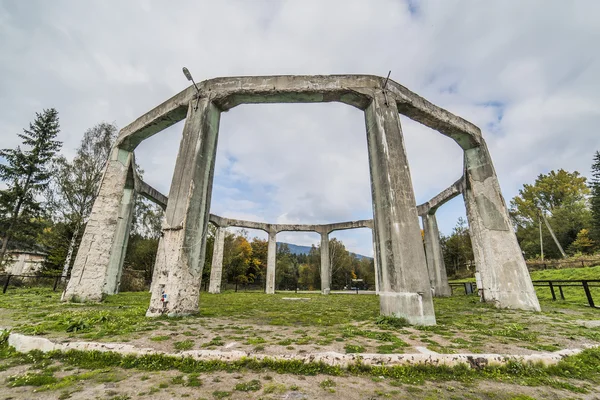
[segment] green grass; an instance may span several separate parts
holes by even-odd
[[[517,346],[525,352],[538,351],[553,351],[567,347],[579,347],[581,342],[600,344],[600,330],[581,327],[575,320],[600,320],[600,310],[589,309],[584,300],[570,300],[566,288],[567,301],[551,301],[548,289],[539,290],[542,313],[536,313],[496,309],[492,305],[480,302],[477,296],[456,295],[450,298],[434,298],[437,326],[410,327],[401,319],[379,316],[379,304],[377,296],[359,295],[301,295],[312,299],[307,302],[292,302],[281,299],[295,294],[227,293],[217,296],[200,295],[200,315],[176,318],[146,318],[145,313],[149,300],[148,293],[124,293],[108,297],[103,303],[77,304],[59,302],[59,294],[47,288],[13,289],[8,296],[0,296],[0,319],[15,332],[37,335],[46,335],[53,339],[128,341],[141,338],[157,341],[173,340],[171,348],[181,351],[195,348],[218,348],[230,341],[237,341],[259,352],[272,345],[286,346],[286,351],[313,351],[298,346],[312,346],[320,351],[329,351],[334,345],[337,351],[377,353],[386,354],[407,352],[407,341],[416,341],[434,351],[447,353],[464,352],[489,352],[490,344]],[[185,332],[199,332],[198,328],[204,331],[192,340]],[[600,273],[600,267],[588,268]],[[566,270],[559,270],[563,273],[572,273]],[[600,304],[600,289],[597,297]]]
[[[531,272],[531,276],[532,280],[547,280],[551,279],[560,280],[581,280],[590,279],[588,280],[600,279],[600,266],[594,266],[596,267],[571,268],[547,270],[543,270]]]

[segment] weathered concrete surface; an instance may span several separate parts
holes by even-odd
[[[115,293],[118,287],[119,274],[122,267],[123,252],[131,219],[131,208],[134,199],[132,174],[133,154],[124,150],[114,148],[103,175],[98,195],[92,209],[89,220],[86,226],[72,270],[70,279],[62,296],[62,301],[101,301],[104,295]]]
[[[209,293],[216,294],[220,293],[222,277],[223,263],[224,242],[226,230],[226,227],[217,227],[214,241],[213,254],[211,266],[211,270],[209,288]]]
[[[266,294],[274,294],[275,292],[276,263],[277,246],[276,245],[276,236],[277,232],[274,228],[267,231],[269,232],[268,241],[267,252],[268,250],[267,259],[266,284],[265,291]]]
[[[435,214],[426,214],[422,218],[427,265],[429,273],[429,277],[434,296],[439,297],[444,297],[451,296],[452,292],[449,284],[441,245],[439,232]]]
[[[375,228],[372,228],[373,253],[374,269],[374,276],[375,290],[376,294],[379,294],[380,289],[380,275],[381,275],[380,271],[380,267],[378,263],[377,256],[377,247],[376,232]]]
[[[493,303],[498,307],[505,308],[540,311],[540,306],[524,260],[509,218],[508,213],[486,145],[482,141],[482,145],[465,151],[465,174],[466,184],[464,196],[474,255],[477,269],[480,273],[484,300]]]
[[[163,249],[159,248],[155,265],[157,272],[157,282],[153,289],[150,305],[146,315],[155,316],[166,314],[172,316],[192,314],[198,312],[198,304],[202,270],[204,262],[201,258],[205,244],[208,224],[215,156],[220,116],[220,112],[209,99],[201,99],[198,105],[198,109],[194,111],[194,103],[190,104],[171,185],[163,230]]]
[[[387,101],[382,92],[376,94],[374,100],[365,112],[371,179],[373,187],[374,225],[377,230],[378,250],[377,258],[381,267],[380,304],[381,314],[406,318],[411,324],[430,325],[435,324],[435,317],[424,251],[422,243],[414,194],[404,144],[398,111],[393,101]]]
[[[167,206],[168,201],[168,197],[163,194],[151,186],[147,183],[139,179],[136,183],[136,190],[140,195],[153,202],[159,206],[165,211]]]
[[[303,231],[320,233],[325,232],[330,233],[337,230],[342,230],[362,228],[372,228],[373,220],[361,220],[342,222],[327,224],[276,224],[221,217],[210,213],[210,222],[214,223],[217,226],[241,227],[245,228],[261,230],[267,232],[273,230],[277,233],[287,231]]]
[[[277,103],[342,102],[365,110],[375,93],[380,93],[385,84],[388,102],[396,102],[399,112],[454,139],[462,147],[466,149],[477,146],[480,142],[481,132],[476,126],[455,115],[429,102],[391,79],[386,82],[385,78],[371,75],[335,75],[291,76],[278,76],[222,77],[199,82],[200,97],[212,96],[219,109],[227,110],[241,104],[258,103]],[[119,147],[132,151],[145,139],[185,118],[188,104],[196,98],[196,89],[192,85],[155,108],[121,130],[117,143]]]
[[[321,234],[321,242],[320,246],[321,264],[320,272],[321,282],[321,293],[325,295],[329,295],[331,288],[331,269],[330,260],[329,241],[328,232],[324,231]]]
[[[438,208],[459,195],[463,193],[464,189],[464,177],[461,177],[460,179],[431,199],[429,201],[417,206],[417,211],[420,216],[422,216],[427,213],[431,214],[435,214]]]
[[[115,237],[113,243],[109,264],[106,275],[105,293],[110,295],[118,293],[120,285],[124,262],[134,210],[135,202],[135,189],[127,187],[124,190],[120,208]]]
[[[9,335],[8,344],[20,353],[27,353],[33,350],[38,350],[43,352],[76,350],[83,351],[113,352],[118,354],[142,356],[156,354],[179,358],[184,357],[190,357],[197,360],[231,362],[249,358],[260,360],[268,359],[277,361],[290,360],[296,360],[304,363],[313,362],[346,368],[357,363],[370,366],[394,366],[401,365],[412,366],[417,365],[450,366],[465,365],[475,369],[482,366],[505,365],[511,362],[530,363],[541,363],[547,366],[556,364],[566,357],[578,354],[584,349],[565,349],[550,353],[523,355],[478,353],[462,354],[440,354],[432,352],[411,354],[343,354],[335,352],[328,352],[301,354],[295,353],[273,355],[250,353],[244,351],[192,350],[179,353],[170,353],[147,348],[138,348],[130,344],[118,343],[83,342],[70,342],[60,343],[36,336],[28,336],[14,333]]]

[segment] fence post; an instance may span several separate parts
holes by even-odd
[[[595,306],[590,290],[588,285],[588,281],[584,280],[582,283],[587,299],[590,306],[590,307],[595,308]]]
[[[468,295],[467,282],[464,282],[465,295]]]
[[[584,261],[582,260],[581,259],[582,268],[585,267]]]
[[[543,269],[546,270],[547,269],[547,265],[545,262],[543,265]]]
[[[565,300],[564,293],[563,294],[563,289],[562,285],[559,285],[559,289],[561,298],[563,300]]]
[[[11,276],[9,273],[6,278],[6,279],[3,289],[3,294],[5,294],[7,290]]]
[[[56,291],[57,286],[60,278],[62,277],[60,276],[56,276],[53,288],[53,291]]]
[[[555,301],[556,301],[556,296],[552,281],[548,281],[552,296],[552,300]]]

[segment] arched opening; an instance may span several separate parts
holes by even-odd
[[[212,196],[211,211],[217,215],[271,223],[289,223],[304,224],[333,222],[372,217],[370,181],[363,111],[338,102],[318,104],[268,104],[239,106],[221,115],[221,119]]]
[[[329,242],[331,273],[331,290],[355,290],[353,289],[376,291],[376,275],[374,265],[373,236],[371,228],[359,228],[355,229],[339,230],[329,233]]]
[[[320,236],[317,232],[302,232],[282,231],[277,236],[277,247],[275,283],[276,290],[280,290],[293,291],[297,290],[317,291],[321,289],[320,284],[321,259],[319,250]]]

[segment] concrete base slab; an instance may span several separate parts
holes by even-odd
[[[422,295],[418,293],[379,292],[380,302],[380,311],[381,315],[398,317],[399,318],[404,318],[412,325],[436,325],[435,315],[427,306],[430,304],[424,304]]]
[[[258,354],[242,351],[194,350],[177,353],[169,353],[147,348],[137,348],[131,345],[122,343],[77,342],[56,343],[44,338],[13,333],[9,335],[8,342],[17,352],[26,353],[36,349],[43,352],[73,350],[88,351],[113,352],[124,355],[142,355],[157,354],[174,357],[190,357],[197,360],[231,362],[250,357],[257,360],[263,360],[267,359],[280,361],[291,360],[306,362],[321,362],[332,366],[347,367],[358,362],[368,366],[427,365],[437,365],[453,366],[465,364],[477,369],[489,365],[502,365],[511,361],[524,362],[540,362],[546,365],[555,365],[565,357],[579,354],[584,349],[567,349],[549,353],[526,355],[494,354],[439,354],[431,352],[418,354],[343,354],[335,352],[328,352],[304,354],[292,353],[288,354],[270,355]]]

